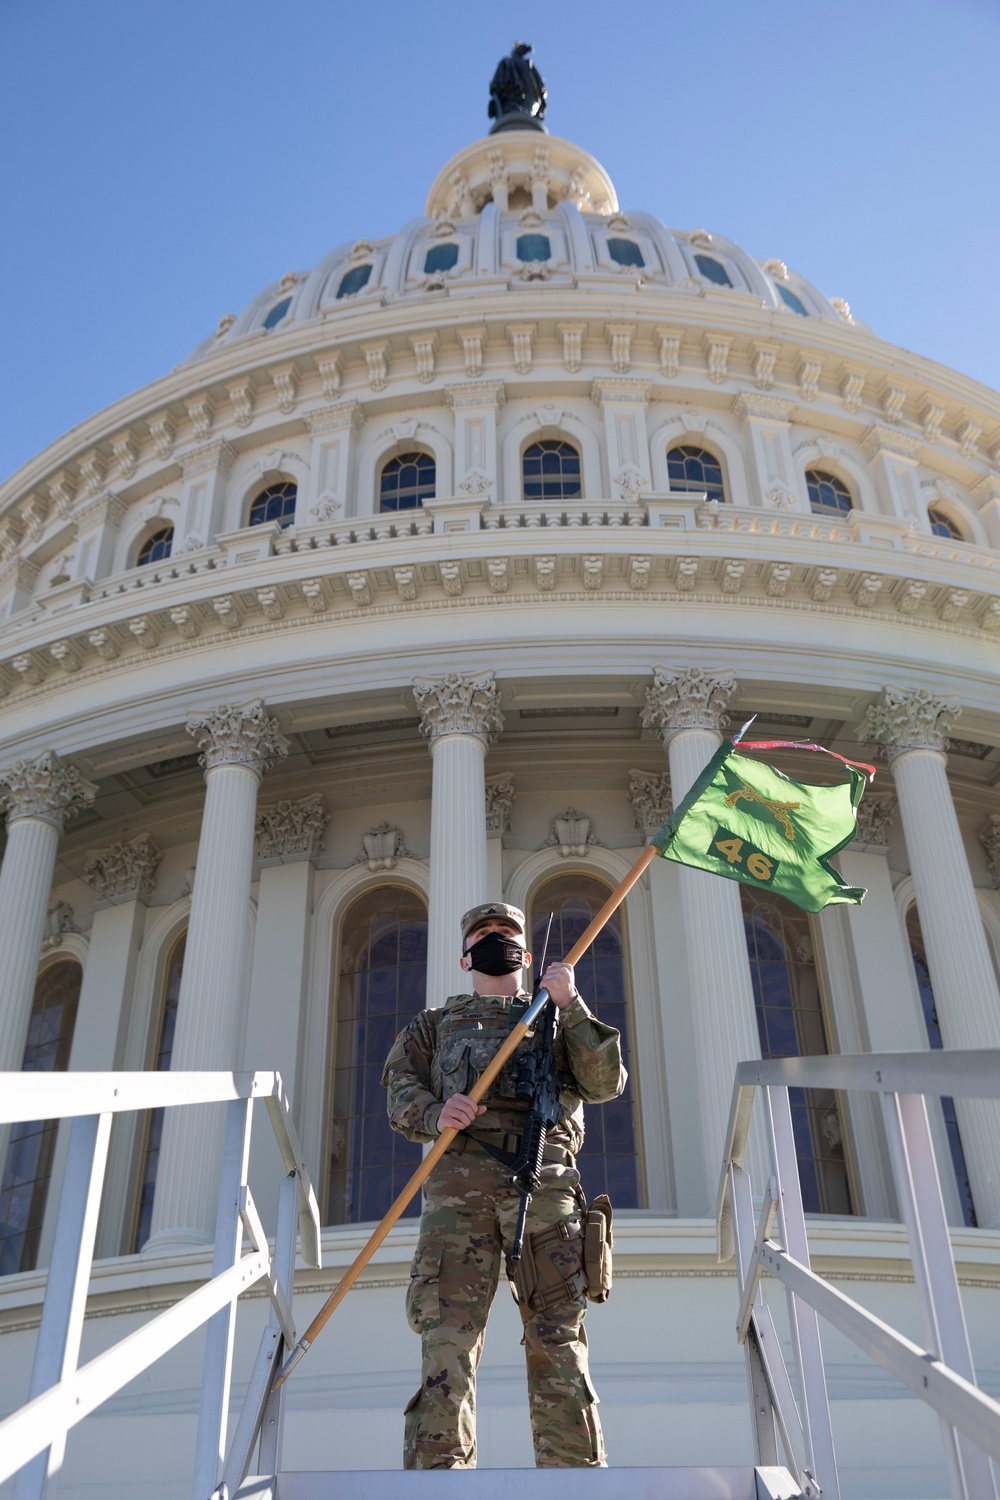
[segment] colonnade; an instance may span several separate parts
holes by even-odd
[[[259,701],[223,706],[187,724],[201,751],[206,793],[171,1067],[227,1070],[241,1066],[248,945],[247,920],[259,786],[267,769],[289,749],[274,718]],[[892,769],[945,1045],[951,1047],[1000,1047],[1000,997],[946,774],[945,737],[958,705],[932,695],[887,687],[860,727],[863,739],[885,748]],[[675,1152],[694,1151],[700,1167],[687,1175],[695,1188],[677,1196],[680,1213],[711,1213],[736,1064],[760,1052],[739,887],[697,870],[671,870],[670,911],[662,868],[650,871],[654,922],[679,933],[693,1057],[695,1114],[683,1137],[672,1111]],[[484,760],[502,725],[499,690],[492,674],[455,674],[414,682],[414,696],[433,762],[430,861],[428,1004],[441,1004],[455,983],[461,911],[498,893],[489,888]],[[20,1067],[59,837],[68,815],[93,801],[97,789],[50,753],[0,771],[0,796],[7,807],[8,845],[0,876],[0,1070]],[[213,1233],[221,1122],[218,1110],[168,1111],[160,1152],[151,1244],[160,1247],[205,1244]],[[674,801],[679,801],[720,743],[735,682],[731,673],[655,668],[643,721],[665,744]],[[1000,1223],[1000,1188],[996,1158],[1000,1105],[962,1103],[959,1122],[981,1224]],[[881,1047],[927,1045],[911,1015],[896,1026],[876,1023],[853,1043]],[[872,937],[862,908],[847,913],[862,944]],[[325,820],[318,810],[303,845],[314,849]]]

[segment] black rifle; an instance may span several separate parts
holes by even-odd
[[[519,1154],[512,1163],[511,1185],[522,1195],[510,1259],[515,1264],[521,1259],[527,1210],[532,1196],[539,1186],[548,1129],[559,1121],[560,1113],[559,1089],[554,1058],[555,1008],[550,1000],[544,1007],[534,1045],[518,1057],[515,1078],[515,1097],[531,1105],[521,1138]],[[532,996],[537,995],[544,967],[553,916],[551,913]]]

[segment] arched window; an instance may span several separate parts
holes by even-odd
[[[823,515],[845,515],[853,509],[853,501],[850,491],[839,477],[829,472],[817,469],[809,469],[805,475],[811,510],[815,513]]]
[[[168,559],[171,555],[174,530],[172,524],[158,529],[149,535],[142,544],[137,555],[137,566],[159,562]]]
[[[458,261],[459,249],[458,245],[453,243],[444,243],[432,247],[427,253],[424,263],[424,270],[425,274],[448,271],[454,268]]]
[[[402,886],[383,886],[359,896],[346,911],[341,926],[339,971],[334,983],[332,1104],[329,1111],[328,1164],[325,1223],[353,1223],[381,1219],[421,1159],[421,1148],[390,1129],[381,1079],[383,1068],[396,1035],[425,1004],[427,948],[427,910],[423,897]],[[418,1199],[405,1211],[412,1216],[420,1212]]]
[[[721,463],[712,453],[698,446],[683,444],[672,448],[667,455],[669,489],[673,492],[706,492],[708,500],[722,503],[726,500]]]
[[[927,513],[931,531],[935,536],[955,540],[964,540],[963,532],[955,521],[946,513],[939,508],[931,507]]]
[[[290,481],[283,481],[268,486],[256,496],[250,507],[248,525],[253,526],[271,523],[277,521],[283,528],[291,525],[294,520],[297,498],[297,485]]]
[[[262,327],[269,331],[278,325],[287,315],[291,305],[292,298],[290,296],[282,299],[271,308],[263,322]]]
[[[59,1120],[14,1123],[11,1132],[0,1190],[0,1276],[32,1269],[36,1266]],[[59,1072],[68,1068],[82,979],[82,967],[76,960],[62,960],[46,967],[37,978],[21,1071]]]
[[[606,1191],[618,1209],[643,1207],[639,1160],[639,1131],[636,1106],[636,1083],[632,1067],[630,1009],[622,909],[618,909],[576,968],[576,982],[581,995],[599,1020],[614,1026],[621,1032],[623,1057],[630,1076],[622,1097],[601,1105],[585,1105],[585,1138],[578,1162],[587,1199]],[[530,922],[534,958],[540,963],[549,913],[554,912],[548,959],[560,957],[569,950],[609,897],[609,888],[600,880],[580,872],[570,872],[547,879],[532,896]]]
[[[522,460],[522,470],[524,499],[566,500],[580,498],[582,494],[581,461],[577,448],[564,440],[541,440],[533,443],[525,449]]]
[[[607,239],[607,247],[610,258],[616,263],[626,266],[644,267],[644,260],[639,246],[630,240],[615,237]]]
[[[731,287],[733,284],[728,273],[723,265],[717,260],[709,256],[697,253],[694,258],[698,269],[703,277],[717,285]]]
[[[766,1058],[825,1055],[829,1050],[809,916],[782,898],[745,886],[740,887],[762,1056]],[[807,1090],[792,1088],[789,1093],[803,1204],[807,1212],[847,1215],[853,1212],[845,1148],[843,1115],[837,1094],[831,1090]]]
[[[159,1000],[159,1012],[152,1066],[155,1071],[167,1071],[170,1067],[187,935],[185,930],[171,945],[163,967]],[[138,1158],[140,1166],[135,1229],[132,1238],[131,1250],[133,1254],[141,1250],[150,1234],[160,1145],[165,1110],[160,1108],[151,1112],[145,1121]]]
[[[781,283],[777,283],[777,288],[779,295],[790,310],[799,315],[805,317],[809,316],[808,310],[797,295]]]
[[[531,233],[519,236],[516,241],[516,253],[519,260],[523,262],[544,262],[549,260],[552,254],[551,243],[547,236],[539,233]]]
[[[911,903],[906,916],[906,927],[930,1048],[941,1051],[943,1044],[928,963],[916,905]],[[977,1220],[954,1101],[952,1097],[942,1097],[940,1103],[944,1118],[964,1223],[969,1227],[977,1227]]]
[[[434,498],[436,486],[436,462],[431,455],[417,450],[399,455],[389,460],[382,469],[379,491],[379,512],[393,512],[420,507],[423,502]]]
[[[359,292],[368,284],[371,274],[372,268],[370,264],[354,267],[345,273],[340,282],[336,295],[337,299],[353,295]]]

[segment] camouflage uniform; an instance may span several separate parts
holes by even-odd
[[[404,1464],[405,1468],[470,1468],[476,1466],[475,1381],[489,1310],[499,1281],[501,1256],[509,1256],[521,1198],[509,1184],[510,1169],[489,1156],[478,1141],[515,1151],[528,1108],[514,1096],[514,1060],[510,1060],[483,1100],[488,1110],[459,1136],[427,1178],[419,1240],[407,1296],[407,1316],[423,1343],[422,1384],[405,1412]],[[594,1391],[588,1372],[582,1264],[581,1211],[584,1204],[574,1157],[583,1139],[583,1102],[603,1102],[620,1094],[625,1082],[618,1031],[595,1019],[581,1000],[560,1011],[554,1051],[560,1084],[561,1119],[549,1132],[541,1185],[532,1199],[525,1229],[533,1244],[549,1226],[556,1226],[545,1253],[557,1285],[542,1306],[528,1306],[513,1288],[523,1320],[530,1408],[536,1463],[539,1467],[600,1466],[606,1462]],[[424,1010],[398,1035],[383,1074],[392,1126],[415,1142],[434,1140],[443,1100],[456,1093],[466,1094],[521,1014],[528,996],[513,997],[452,996],[441,1009]]]

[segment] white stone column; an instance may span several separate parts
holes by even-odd
[[[740,1061],[761,1057],[739,885],[696,869],[677,867],[695,1048],[703,1158],[703,1214],[714,1213],[736,1067]],[[726,706],[736,686],[734,677],[691,668],[675,675],[657,666],[642,722],[660,734],[668,751],[674,802],[678,805],[721,743]],[[767,1180],[762,1158],[754,1145],[747,1162],[755,1193],[761,1193]],[[684,1139],[677,1140],[675,1152],[684,1150]]]
[[[67,818],[95,799],[97,787],[83,780],[74,768],[63,765],[54,753],[46,752],[31,760],[20,760],[0,773],[0,802],[7,810],[8,841],[0,875],[0,1072],[21,1069],[58,843]]]
[[[208,714],[190,719],[186,727],[201,749],[207,787],[170,1071],[231,1070],[238,1067],[247,939],[247,911],[252,870],[257,791],[264,773],[275,758],[287,754],[288,744],[259,700],[243,705],[224,705]],[[223,1122],[222,1106],[170,1108],[165,1116],[148,1249],[212,1242],[214,1229]]]
[[[492,672],[471,677],[452,672],[439,681],[415,680],[413,691],[421,718],[421,730],[429,741],[433,762],[430,861],[427,1006],[438,1006],[459,989],[463,976],[457,961],[461,952],[460,917],[466,909],[490,899],[487,853],[484,758],[488,748],[502,727],[498,692]]]
[[[926,689],[911,691],[886,685],[881,701],[868,709],[860,737],[882,749],[888,757],[895,783],[942,1038],[946,1048],[1000,1048],[1000,995],[948,781],[945,748],[947,734],[960,711],[956,699],[942,699]],[[979,1224],[984,1227],[1000,1225],[1000,1102],[956,1100],[956,1109]]]

